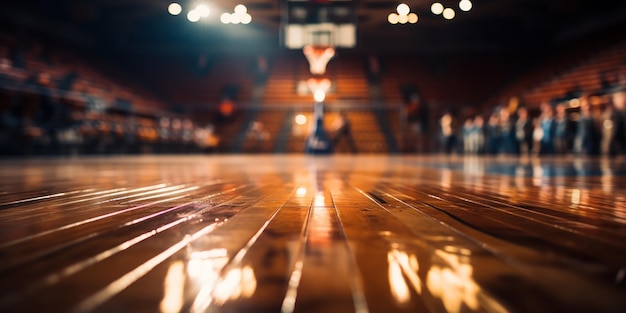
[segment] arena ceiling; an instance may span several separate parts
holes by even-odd
[[[10,29],[27,28],[59,36],[104,50],[169,52],[176,51],[248,51],[271,50],[281,48],[280,31],[284,0],[178,0],[184,7],[200,1],[206,1],[212,9],[212,16],[202,23],[191,23],[183,15],[173,16],[166,11],[171,0],[5,0],[0,17]],[[455,8],[457,13],[453,20],[447,20],[430,12],[430,7],[434,0],[409,0],[405,1],[419,17],[417,24],[392,25],[387,22],[387,16],[395,10],[400,1],[392,0],[353,0],[357,24],[357,49],[364,51],[388,51],[405,50],[431,52],[526,50],[549,47],[569,42],[588,35],[597,34],[626,25],[626,2],[605,0],[473,0],[473,9],[462,13],[458,8],[458,0],[438,0],[446,6]],[[219,11],[232,11],[237,2],[246,5],[253,22],[246,25],[224,25],[219,22]]]

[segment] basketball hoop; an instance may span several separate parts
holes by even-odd
[[[326,70],[326,65],[335,54],[335,49],[330,46],[323,46],[307,45],[303,47],[303,52],[309,63],[310,67],[310,72],[315,75],[323,75]]]

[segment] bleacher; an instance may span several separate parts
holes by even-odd
[[[304,143],[312,120],[313,100],[305,82],[310,76],[307,59],[298,51],[283,51],[273,56],[266,81],[255,79],[253,56],[212,56],[202,65],[190,63],[188,57],[173,58],[145,72],[156,77],[147,86],[139,84],[123,70],[95,57],[86,57],[63,46],[32,45],[27,48],[16,43],[17,39],[6,35],[0,36],[0,73],[2,77],[2,107],[6,112],[16,92],[24,95],[20,114],[27,119],[34,119],[42,96],[57,96],[81,123],[91,124],[91,129],[81,129],[85,136],[108,137],[104,146],[91,151],[100,153],[114,147],[121,139],[126,118],[132,114],[138,140],[136,151],[146,153],[163,152],[158,122],[163,116],[175,120],[191,119],[199,125],[213,125],[220,140],[214,151],[226,153],[299,153],[304,151]],[[598,50],[584,49],[582,53],[569,55],[550,67],[541,67],[522,76],[500,92],[489,98],[487,86],[493,86],[495,80],[512,81],[511,76],[518,65],[502,65],[510,63],[506,58],[489,61],[485,59],[451,59],[443,66],[433,67],[428,61],[408,54],[383,55],[382,71],[376,81],[369,81],[363,55],[352,53],[341,54],[328,63],[326,76],[334,82],[326,97],[325,126],[332,136],[331,126],[339,110],[345,111],[352,124],[352,133],[358,153],[387,153],[391,150],[389,140],[393,140],[403,151],[410,152],[413,139],[401,114],[407,100],[407,90],[414,89],[428,105],[430,126],[426,151],[430,151],[437,129],[436,119],[449,106],[465,110],[475,109],[478,103],[498,104],[509,95],[520,95],[523,103],[532,106],[561,97],[573,90],[599,94],[613,76],[626,74],[626,42],[619,42]],[[268,140],[254,140],[247,132],[252,121],[263,123]],[[226,98],[233,100],[236,111],[227,119],[219,118],[220,102]],[[302,126],[295,125],[293,119],[296,113],[306,114],[309,124]],[[334,150],[338,153],[352,152],[345,139]],[[93,105],[105,107],[103,112],[91,112]],[[16,51],[24,64],[13,64]],[[373,88],[380,91],[380,98],[374,99]],[[173,107],[183,108],[178,114],[168,110]],[[46,132],[32,132],[30,136],[44,136]],[[63,81],[70,77],[69,83]]]
[[[620,76],[626,75],[626,42],[620,37],[596,38],[594,37],[551,55],[547,55],[541,61],[521,75],[516,76],[515,80],[483,102],[482,107],[487,108],[502,104],[512,97],[519,97],[522,103],[530,108],[538,108],[541,103],[553,103],[575,98],[583,94],[603,96],[611,92],[610,86],[617,84]],[[606,102],[609,100],[605,99],[600,102]]]
[[[568,92],[575,91],[591,94],[603,94],[608,90],[603,90],[603,84],[602,73],[613,72],[618,76],[626,73],[626,41],[624,41],[598,53],[580,61],[580,63],[568,69],[549,78],[542,83],[529,90],[523,94],[522,98],[524,102],[532,106],[536,106],[543,102],[548,102],[554,99],[563,98]]]

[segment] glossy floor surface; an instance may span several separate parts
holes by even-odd
[[[626,159],[521,159],[432,156],[325,156],[161,156],[71,159],[0,160],[0,312],[475,312],[626,312]]]

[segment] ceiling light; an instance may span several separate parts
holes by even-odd
[[[397,11],[400,16],[405,16],[409,14],[410,10],[409,6],[407,4],[403,3],[402,3],[397,6]]]
[[[461,10],[466,12],[471,10],[472,8],[472,2],[469,0],[461,0],[459,3],[459,7]]]
[[[249,24],[252,20],[251,14],[245,13],[241,15],[241,23],[244,24]]]
[[[408,16],[408,22],[412,24],[413,24],[417,23],[418,19],[418,18],[417,14],[413,13],[410,13]]]
[[[237,24],[241,23],[242,20],[240,15],[238,14],[231,14],[231,23],[233,24]]]
[[[200,17],[206,17],[209,15],[210,11],[209,7],[207,5],[201,4],[195,8],[195,11],[197,11]]]
[[[443,10],[443,17],[446,19],[450,20],[454,18],[455,16],[455,11],[451,8],[447,8]]]
[[[244,14],[247,13],[247,9],[245,5],[240,4],[234,7],[234,13],[240,14]]]
[[[182,7],[180,4],[176,3],[171,3],[168,7],[168,12],[172,15],[179,15],[182,11]]]
[[[408,21],[408,16],[406,15],[400,15],[399,18],[399,23],[404,24],[406,24]]]
[[[388,22],[391,24],[397,24],[399,22],[399,18],[398,14],[394,13],[390,13],[388,16]]]
[[[444,10],[444,7],[441,3],[437,2],[436,2],[431,5],[431,11],[432,13],[437,15],[441,14]]]
[[[231,14],[226,12],[226,13],[221,14],[220,19],[220,20],[223,24],[227,24],[231,23]]]
[[[187,15],[187,19],[192,22],[196,22],[199,21],[200,17],[200,13],[195,10],[190,10]]]

